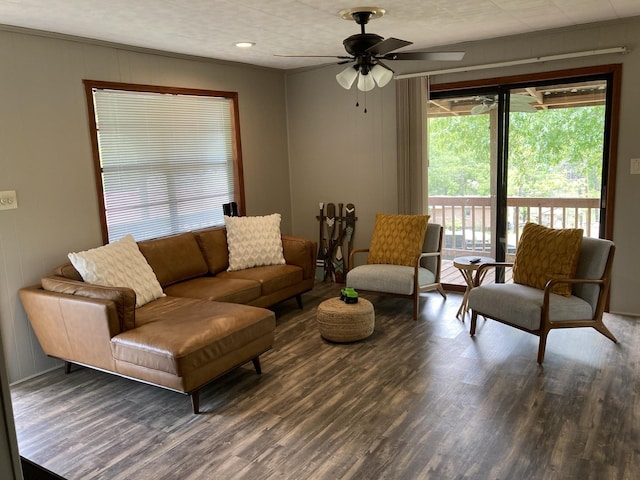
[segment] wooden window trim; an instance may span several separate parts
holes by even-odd
[[[231,100],[233,124],[234,148],[233,154],[234,158],[234,200],[238,205],[239,215],[246,215],[243,164],[240,131],[238,100],[238,92],[233,92],[186,88],[104,81],[85,79],[83,81],[89,118],[89,124],[95,177],[95,182],[98,198],[99,210],[103,242],[108,243],[108,231],[105,206],[98,138],[98,132],[96,127],[93,94],[93,89],[105,89],[166,94],[217,97],[223,97]]]

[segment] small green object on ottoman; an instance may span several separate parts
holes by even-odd
[[[322,337],[333,342],[350,342],[360,340],[368,337],[374,332],[375,316],[373,305],[367,300],[360,297],[358,303],[348,304],[340,300],[340,298],[332,298],[321,303],[317,309],[317,321],[319,330]]]

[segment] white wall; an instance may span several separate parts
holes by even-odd
[[[304,72],[296,72],[287,74],[287,94],[289,127],[289,151],[293,206],[293,225],[298,234],[317,238],[317,224],[315,218],[318,200],[353,202],[356,206],[359,218],[355,246],[368,246],[375,212],[397,213],[395,158],[395,94],[393,85],[373,91],[367,116],[354,107],[353,92],[347,92],[337,85],[334,77],[343,67],[331,66]],[[630,158],[640,158],[640,137],[637,130],[640,93],[640,18],[621,21],[587,25],[459,45],[449,46],[450,50],[464,49],[467,53],[463,62],[454,64],[441,63],[428,66],[433,70],[455,66],[474,65],[619,46],[631,47],[631,53],[624,55],[609,55],[431,77],[432,84],[614,63],[623,63],[618,160],[615,197],[614,237],[617,247],[611,294],[611,311],[640,315],[640,257],[637,246],[640,235],[640,175],[630,175]]]
[[[290,233],[291,226],[288,155],[287,150],[285,85],[282,71],[130,51],[118,48],[39,36],[28,33],[0,30],[0,190],[17,190],[19,209],[0,211],[0,324],[10,383],[56,366],[57,362],[44,356],[30,327],[18,298],[18,288],[38,282],[40,277],[65,261],[67,252],[98,246],[102,244],[83,79],[113,81],[238,92],[247,212],[251,214],[282,213],[282,230]]]
[[[318,203],[353,203],[356,208],[356,238],[370,238],[373,226],[369,220],[378,212],[397,212],[395,88],[375,89],[366,94],[367,113],[364,113],[365,94],[359,92],[360,107],[356,108],[356,90],[345,90],[336,83],[335,75],[346,67],[338,66],[293,73],[287,76],[287,86],[291,188],[294,228],[298,234],[318,240]]]

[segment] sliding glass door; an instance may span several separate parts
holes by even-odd
[[[431,221],[444,226],[444,238],[442,279],[445,284],[463,284],[463,280],[458,271],[450,268],[453,258],[464,255],[495,256],[494,246],[496,218],[496,173],[498,153],[497,131],[498,119],[498,109],[492,107],[484,110],[482,98],[495,98],[499,93],[495,90],[478,90],[462,95],[443,95],[431,98],[428,111],[429,153],[428,188],[428,202]]]
[[[529,221],[555,228],[582,228],[587,236],[599,237],[601,233],[600,223],[600,208],[603,184],[602,175],[604,164],[607,82],[604,78],[567,83],[524,87],[509,90],[510,105],[508,126],[507,195],[507,255],[511,254],[519,238],[521,227]]]
[[[524,224],[529,221],[556,228],[582,228],[587,236],[606,237],[607,176],[611,143],[612,74],[601,74],[558,79],[506,82],[488,87],[442,89],[431,93],[428,110],[429,148],[428,203],[432,221],[443,224],[445,229],[443,283],[463,286],[463,278],[452,265],[453,258],[463,255],[486,256],[499,260],[512,259]]]

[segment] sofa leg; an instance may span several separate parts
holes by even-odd
[[[302,299],[300,294],[299,294],[295,296],[297,302],[298,308],[302,310],[303,308]]]
[[[193,409],[193,413],[195,414],[199,414],[199,390],[196,390],[190,394]]]
[[[261,374],[262,372],[261,365],[259,357],[256,357],[252,359],[253,364],[257,374]]]
[[[69,374],[71,371],[71,362],[65,361],[64,364],[64,372],[65,374]]]

